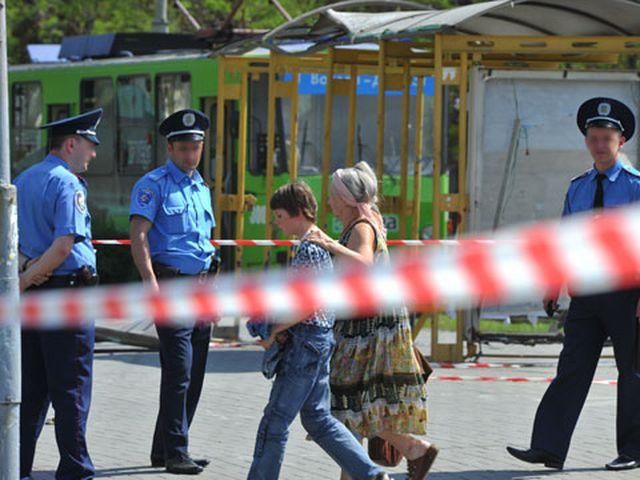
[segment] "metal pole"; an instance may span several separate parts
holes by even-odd
[[[0,294],[18,302],[17,247],[17,211],[15,187],[10,184],[8,87],[6,33],[6,1],[0,1]],[[18,321],[0,328],[0,480],[14,480],[19,478],[19,417],[21,372],[20,361],[20,330]]]
[[[279,12],[285,19],[287,21],[291,21],[292,17],[286,10],[279,2],[278,0],[269,0],[269,3],[273,4]]]
[[[179,1],[181,0],[174,0],[175,5],[197,31],[201,30],[201,26],[200,25],[197,21],[190,13],[186,7]]]
[[[158,33],[169,33],[169,26],[167,12],[167,0],[156,0],[156,4],[155,15],[154,19],[152,23],[152,31]]]

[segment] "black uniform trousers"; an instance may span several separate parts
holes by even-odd
[[[571,302],[564,329],[565,333],[564,342],[557,369],[557,375],[548,388],[537,410],[532,437],[531,447],[545,451],[562,461],[566,458],[571,437],[590,388],[605,340],[610,337],[613,343],[616,365],[618,370],[616,432],[618,453],[640,460],[640,376],[637,363],[638,322],[635,315],[639,292],[635,289],[596,295],[574,297]]]
[[[95,333],[94,326],[81,328],[44,330],[23,329],[21,333],[22,387],[22,399],[20,409],[20,478],[28,478],[32,470],[37,440],[43,428],[50,403],[55,411],[55,435],[60,457],[60,461],[55,476],[56,480],[84,480],[94,478],[95,469],[88,453],[86,438],[86,429],[91,399],[93,359]],[[37,289],[59,288],[69,286],[53,279]]]
[[[204,380],[212,328],[210,323],[177,328],[156,325],[159,341],[161,372],[160,402],[153,440],[151,454],[151,459],[182,460],[188,458],[188,432],[197,408]],[[167,273],[158,275],[159,278],[170,278],[178,275]]]
[[[196,411],[203,384],[211,335],[211,324],[188,328],[156,327],[160,343],[161,383],[160,390],[160,405],[154,435],[151,455],[152,459],[186,459],[188,455],[188,431]]]

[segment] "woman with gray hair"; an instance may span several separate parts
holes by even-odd
[[[380,437],[392,444],[408,460],[409,478],[413,480],[424,480],[439,450],[427,441],[411,436],[426,434],[427,413],[426,402],[427,393],[418,362],[414,354],[410,323],[406,309],[400,309],[391,313],[381,313],[372,317],[341,320],[335,322],[336,349],[332,359],[330,378],[333,415],[344,423],[351,430],[363,438]],[[333,213],[345,225],[339,241],[335,241],[322,231],[316,231],[307,238],[323,247],[340,260],[369,266],[381,262],[387,262],[389,258],[386,241],[386,229],[378,206],[377,181],[375,174],[367,163],[360,162],[352,168],[339,169],[333,174],[328,201]]]

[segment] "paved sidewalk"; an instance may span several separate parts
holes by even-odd
[[[442,448],[429,480],[483,480],[540,479],[577,480],[604,479],[623,480],[640,478],[640,471],[616,473],[603,471],[603,465],[615,456],[615,386],[594,384],[577,428],[565,471],[557,472],[530,468],[507,455],[505,444],[527,445],[535,409],[546,387],[545,383],[461,382],[430,381],[430,411],[429,438]],[[128,478],[142,480],[180,478],[149,467],[149,449],[157,408],[160,373],[157,353],[97,354],[95,364],[94,395],[89,426],[89,446],[100,478]],[[256,429],[271,386],[259,372],[261,351],[254,347],[211,350],[203,394],[191,433],[191,451],[194,456],[206,456],[213,462],[198,479],[244,479],[249,468]],[[300,422],[296,420],[291,433],[281,479],[338,480],[340,470],[314,443],[306,441]],[[51,425],[44,428],[36,456],[34,480],[51,479],[58,458]],[[554,360],[533,359],[539,366],[519,369],[472,369],[455,372],[467,376],[520,376],[545,377],[554,375]],[[527,347],[488,346],[484,350],[521,355],[523,350],[534,354],[559,352],[559,346]],[[615,368],[610,360],[603,360],[595,378],[616,379]],[[393,479],[404,479],[405,463],[393,470]],[[428,337],[421,336],[419,343],[427,350]],[[437,369],[435,375],[449,375],[451,370]],[[487,361],[500,362],[504,360],[482,358]]]

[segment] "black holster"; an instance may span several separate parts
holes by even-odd
[[[176,278],[181,276],[180,270],[178,268],[170,266],[155,262],[153,262],[152,267],[155,275],[157,279],[165,279]]]

